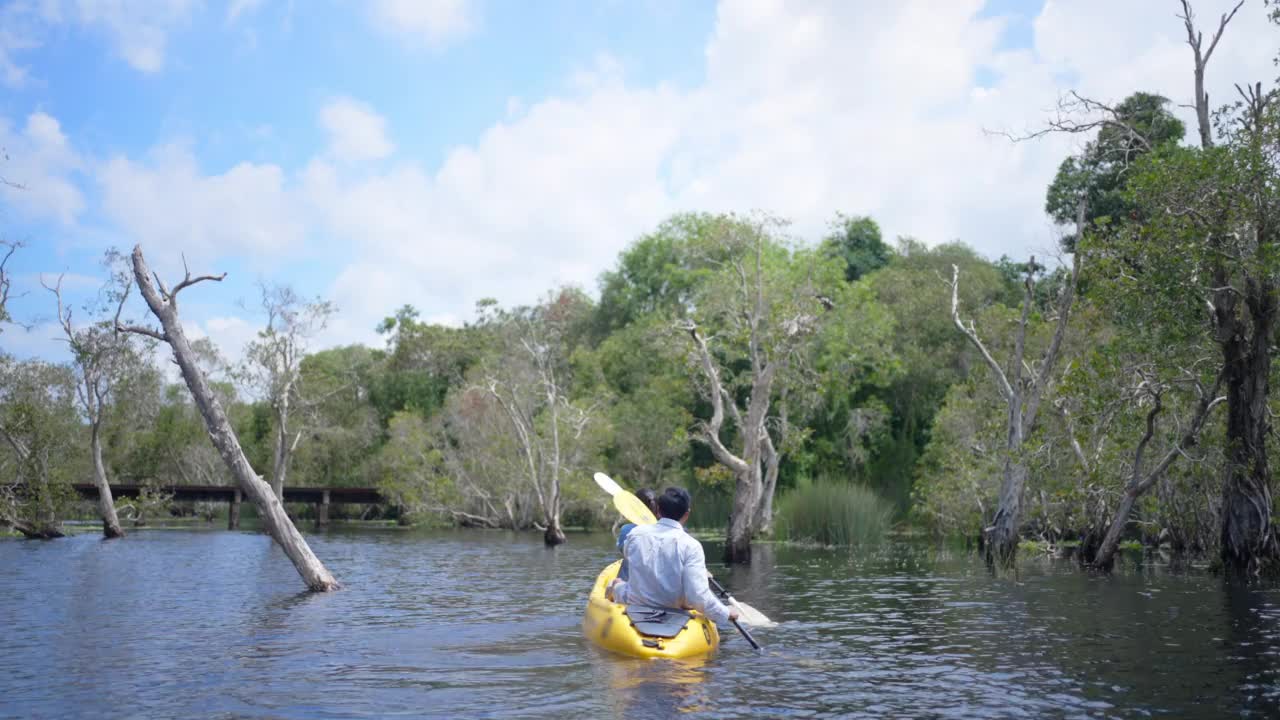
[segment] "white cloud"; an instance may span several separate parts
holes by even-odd
[[[364,103],[346,97],[334,99],[324,106],[320,113],[320,123],[329,136],[329,152],[339,159],[350,162],[381,159],[390,155],[394,148],[386,136],[386,120]]]
[[[467,34],[473,29],[476,22],[473,0],[373,0],[370,7],[376,25],[386,31],[409,37],[432,48],[439,48],[451,41]]]
[[[39,47],[41,43],[40,23],[38,16],[30,2],[15,1],[0,7],[0,82],[11,88],[22,88],[27,84],[29,77],[28,69],[20,64],[16,56],[25,51]]]
[[[0,80],[11,87],[22,87],[29,80],[27,68],[20,64],[14,55],[40,46],[57,25],[74,24],[102,32],[109,38],[115,50],[129,65],[143,72],[156,72],[163,68],[170,34],[188,23],[201,0],[13,0],[0,9]],[[254,4],[254,0],[232,0],[235,5]]]
[[[7,160],[0,164],[0,196],[7,206],[28,217],[53,219],[65,225],[72,225],[85,206],[84,196],[71,178],[82,166],[82,161],[63,132],[57,119],[43,112],[35,112],[28,116],[24,127],[20,132],[11,127],[7,119],[0,117],[0,147],[7,156]]]
[[[151,262],[167,268],[177,267],[179,253],[184,253],[194,268],[219,257],[244,257],[251,265],[270,261],[302,246],[306,227],[285,184],[284,172],[276,165],[241,162],[220,175],[203,175],[190,151],[179,144],[154,148],[146,162],[139,163],[119,155],[99,166],[95,175],[102,192],[104,209],[108,216],[135,241],[143,245]]]
[[[240,16],[247,13],[251,14],[257,10],[262,4],[262,0],[231,0],[228,4],[226,15],[226,19],[229,24],[235,23]]]

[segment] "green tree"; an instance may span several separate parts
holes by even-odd
[[[844,272],[846,280],[852,282],[857,280],[889,263],[893,253],[890,247],[884,243],[879,225],[872,218],[865,216],[847,216],[840,214],[832,224],[832,231],[822,240],[821,247],[824,252],[843,261],[845,266]]]
[[[1046,194],[1045,212],[1058,224],[1067,225],[1075,222],[1078,204],[1083,197],[1088,207],[1086,220],[1092,225],[1136,220],[1139,208],[1127,197],[1126,186],[1136,161],[1153,150],[1176,144],[1185,136],[1185,126],[1168,109],[1169,99],[1156,94],[1136,92],[1107,112],[1104,120],[1072,127],[1073,132],[1097,127],[1097,135],[1080,154],[1070,156],[1063,161]],[[1064,249],[1071,253],[1074,235],[1064,235]]]

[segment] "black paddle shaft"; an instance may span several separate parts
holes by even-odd
[[[755,651],[762,652],[763,648],[741,624],[735,618],[731,622],[748,642]],[[733,602],[732,596],[712,577],[708,578],[711,587],[729,603]]]

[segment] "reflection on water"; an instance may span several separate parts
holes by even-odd
[[[723,628],[720,652],[703,661],[648,661],[609,656],[580,637],[581,612],[594,575],[617,554],[608,536],[573,536],[569,545],[547,551],[535,535],[473,532],[333,531],[311,537],[313,545],[347,587],[326,595],[305,594],[290,564],[265,536],[248,532],[143,531],[111,543],[86,535],[47,543],[0,540],[0,717],[698,717],[1164,717],[1275,716],[1280,705],[1280,605],[1275,585],[1234,585],[1201,573],[1171,573],[1153,565],[1107,577],[1082,574],[1066,563],[1028,559],[1015,579],[993,579],[971,555],[904,543],[849,553],[760,545],[752,567],[712,568],[727,588],[782,623],[755,633],[768,652],[757,657],[731,628]]]

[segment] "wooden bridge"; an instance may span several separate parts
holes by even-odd
[[[136,498],[144,488],[172,495],[174,500],[197,501],[227,501],[230,505],[228,529],[237,529],[239,525],[240,508],[243,498],[242,491],[235,486],[189,485],[148,485],[121,483],[111,483],[111,488],[114,498]],[[317,508],[316,527],[328,525],[329,508],[331,504],[379,504],[385,502],[380,493],[372,488],[336,487],[332,488],[312,487],[286,487],[283,488],[283,502],[313,503]],[[98,491],[94,483],[76,483],[72,485],[81,497],[97,501]]]

